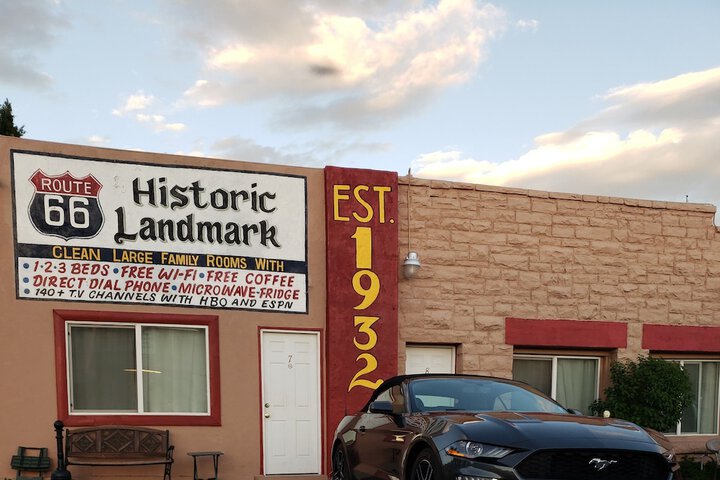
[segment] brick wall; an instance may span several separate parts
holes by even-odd
[[[628,347],[618,351],[619,358],[633,358],[642,351],[642,323],[703,326],[715,325],[720,317],[720,237],[713,223],[715,206],[512,189],[425,180],[408,177],[400,178],[400,259],[410,250],[418,252],[423,267],[415,278],[399,282],[400,366],[404,366],[405,343],[443,343],[459,345],[457,371],[511,377],[513,347],[505,344],[505,317],[626,322],[628,326]]]

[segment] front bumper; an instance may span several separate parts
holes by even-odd
[[[512,467],[498,463],[488,463],[480,461],[462,459],[442,453],[443,473],[443,480],[523,480],[516,473]]]
[[[523,480],[527,479],[518,471],[524,471],[520,464],[527,458],[538,452],[516,452],[497,460],[490,459],[486,461],[465,459],[451,456],[441,451],[441,461],[443,465],[443,480]],[[563,478],[580,479],[584,480],[591,477],[603,480],[618,478],[632,478],[637,480],[641,477],[647,480],[671,480],[676,479],[670,464],[666,468],[658,464],[652,475],[647,471],[643,474],[638,475],[624,471],[602,471],[590,470],[589,465],[587,471],[571,473],[567,471],[558,474]],[[553,474],[539,476],[536,478],[558,478]],[[567,478],[564,474],[568,474]]]

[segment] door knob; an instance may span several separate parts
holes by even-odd
[[[270,418],[271,416],[271,414],[269,413],[265,413],[264,416],[266,418]]]

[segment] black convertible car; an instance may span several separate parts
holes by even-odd
[[[337,429],[332,451],[332,480],[359,480],[370,478],[398,480],[670,480],[677,468],[671,446],[661,434],[618,419],[588,417],[569,410],[524,383],[496,378],[462,375],[442,375],[427,374],[394,377],[385,381],[374,393],[362,411],[341,421]]]

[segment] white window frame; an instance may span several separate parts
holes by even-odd
[[[602,362],[602,357],[594,356],[568,355],[556,355],[534,354],[514,354],[512,359],[535,360],[552,361],[551,378],[551,397],[557,401],[557,369],[558,359],[570,359],[591,360],[595,360],[597,364],[595,383],[595,398],[599,398],[600,380]]]
[[[720,380],[718,383],[718,389],[715,424],[715,429],[713,433],[703,433],[683,432],[681,431],[682,425],[682,420],[677,421],[675,433],[668,433],[668,435],[675,436],[716,436],[719,434],[720,414]],[[700,376],[698,388],[698,397],[700,397],[702,392],[702,363],[720,363],[720,359],[674,359],[668,359],[678,363],[684,368],[686,362],[693,364],[701,364]],[[698,419],[700,418],[698,414]]]
[[[209,330],[208,325],[158,323],[75,321],[65,321],[65,344],[68,405],[68,414],[72,416],[105,415],[119,415],[156,416],[160,415],[181,416],[210,416],[211,404],[210,359]],[[204,331],[205,350],[206,398],[207,412],[159,412],[155,411],[149,412],[144,412],[142,353],[142,327],[197,329]],[[131,410],[78,410],[74,409],[73,394],[72,361],[72,341],[70,333],[72,327],[115,328],[134,329],[135,335],[136,375],[137,403],[137,411]]]

